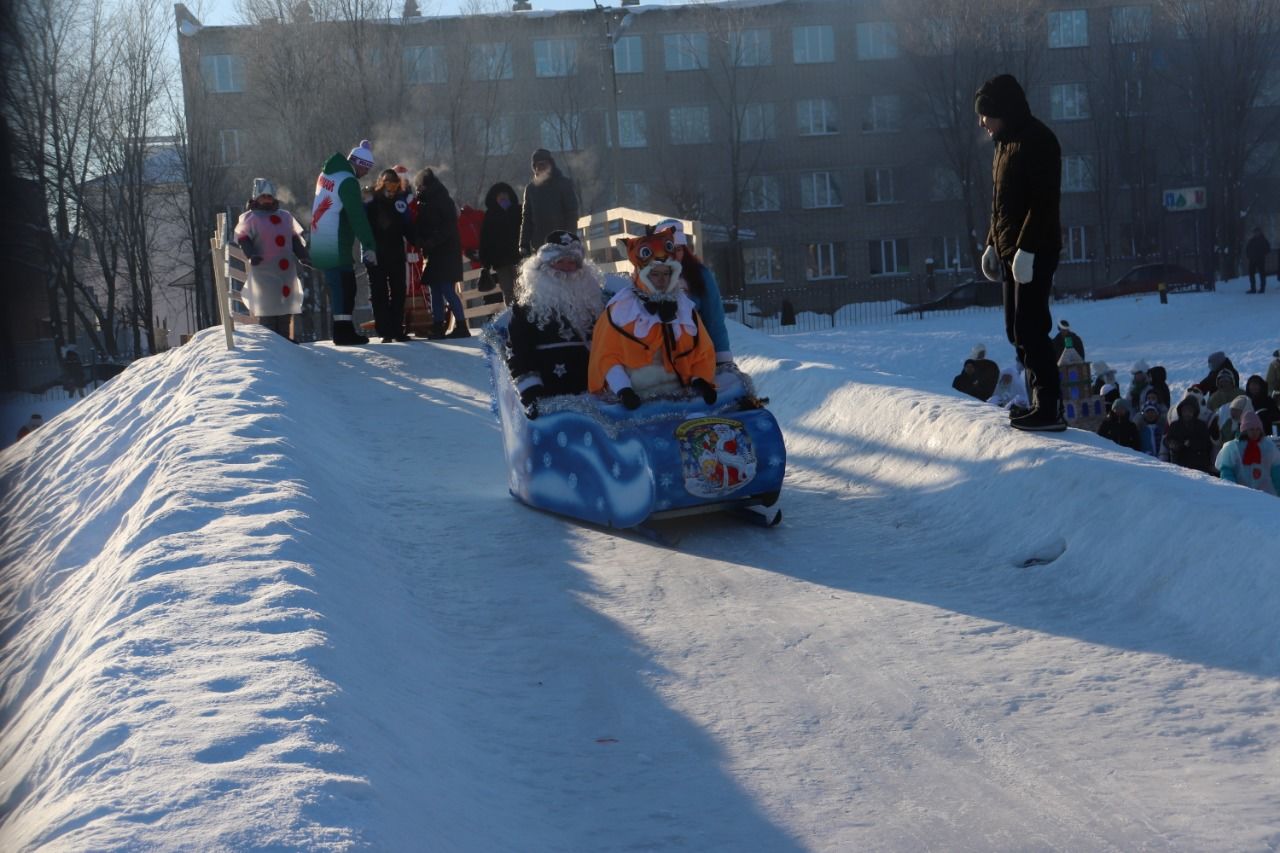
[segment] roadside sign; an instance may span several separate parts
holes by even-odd
[[[1163,206],[1165,210],[1174,212],[1205,209],[1206,205],[1206,187],[1191,187],[1163,191]]]

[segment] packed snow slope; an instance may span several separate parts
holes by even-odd
[[[1081,431],[1046,437],[1011,432],[1001,411],[950,392],[950,379],[976,339],[1001,359],[999,312],[771,339],[734,325],[734,348],[785,430],[789,460],[783,525],[766,531],[715,515],[667,524],[675,549],[527,509],[510,498],[484,361],[476,340],[363,347],[294,346],[258,328],[238,329],[233,353],[212,329],[181,349],[142,361],[0,456],[0,849],[525,851],[664,850],[1270,850],[1280,839],[1280,501],[1129,453]],[[1067,315],[1095,354],[1125,368],[1127,355],[1169,365],[1174,392],[1202,375],[1205,354],[1223,347],[1247,376],[1280,344],[1280,298],[1223,293],[1071,306]]]

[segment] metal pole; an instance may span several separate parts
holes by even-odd
[[[618,116],[618,91],[615,50],[616,46],[616,35],[613,31],[613,21],[611,11],[602,6],[597,0],[593,0],[596,10],[604,13],[606,46],[609,71],[609,114],[607,120],[611,143],[609,154],[609,162],[611,179],[612,201],[611,206],[620,206],[622,202],[618,162],[618,150],[621,146],[620,127]]]

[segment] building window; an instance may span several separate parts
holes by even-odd
[[[869,262],[870,272],[873,276],[886,275],[901,275],[909,272],[909,264],[908,241],[904,239],[883,239],[869,241]]]
[[[668,112],[671,143],[676,145],[710,143],[710,123],[709,108],[704,106],[695,107],[672,107]]]
[[[625,36],[616,40],[614,47],[614,70],[619,74],[643,73],[644,69],[643,44],[640,36]]]
[[[551,151],[573,151],[579,149],[580,131],[579,117],[577,113],[552,113],[543,115],[540,120],[540,134],[541,146]]]
[[[642,110],[620,110],[617,114],[618,132],[620,141],[619,148],[643,148],[647,146],[647,125],[646,112]],[[606,121],[606,143],[612,146],[612,128]]]
[[[512,79],[513,75],[510,48],[507,43],[486,43],[476,45],[469,55],[470,75],[474,80],[503,80]]]
[[[774,247],[760,246],[754,246],[743,249],[744,277],[746,283],[751,284],[773,283],[782,281],[782,266],[779,252]]]
[[[1110,36],[1112,44],[1140,43],[1149,41],[1151,36],[1151,7],[1146,5],[1118,6],[1111,8]]]
[[[1086,10],[1048,12],[1049,48],[1061,48],[1084,47],[1088,46],[1088,19]]]
[[[888,22],[865,22],[857,24],[857,55],[859,60],[875,60],[896,58],[899,54],[896,28],[895,24]]]
[[[1093,158],[1087,155],[1071,155],[1062,157],[1062,167],[1061,192],[1087,192],[1095,189]]]
[[[542,78],[571,76],[576,74],[576,41],[569,39],[546,39],[533,41],[536,76]]]
[[[201,57],[200,65],[206,91],[212,93],[231,93],[244,91],[245,81],[245,62],[243,57],[236,55],[212,55]]]
[[[771,32],[766,29],[747,29],[740,32],[731,33],[729,41],[732,61],[737,67],[756,67],[772,65]]]
[[[834,278],[844,275],[845,259],[844,243],[811,243],[805,245],[806,261],[806,277],[809,281]]]
[[[865,169],[865,188],[866,202],[870,204],[884,204],[896,202],[893,169],[889,167],[873,167]]]
[[[801,207],[807,209],[813,209],[839,207],[843,204],[837,179],[833,173],[825,171],[806,173],[801,176]]]
[[[664,49],[664,65],[666,71],[684,71],[704,69],[708,67],[708,38],[706,33],[681,33],[664,35],[663,39]]]
[[[219,153],[219,165],[226,166],[239,165],[241,152],[241,131],[236,129],[218,131]]]
[[[1083,83],[1053,84],[1050,89],[1051,111],[1051,119],[1061,121],[1087,119],[1089,115],[1089,107],[1087,85]]]
[[[775,108],[772,103],[745,104],[741,113],[741,141],[759,141],[777,138],[776,127]]]
[[[872,95],[870,102],[867,118],[863,125],[864,132],[891,132],[901,130],[902,116],[902,107],[900,95]]]
[[[1066,238],[1063,242],[1063,250],[1066,262],[1087,262],[1086,231],[1086,226],[1071,226],[1066,229]]]
[[[408,84],[429,84],[446,82],[447,74],[443,48],[439,46],[412,46],[404,48],[403,55],[404,78]]]
[[[958,271],[969,269],[966,265],[968,260],[964,247],[964,242],[958,237],[942,236],[934,241],[934,258],[935,270]]]
[[[751,177],[747,180],[742,198],[742,212],[755,212],[776,211],[781,209],[781,184],[777,176],[765,175],[757,175]]]
[[[827,135],[838,133],[835,101],[827,98],[818,98],[797,101],[796,108],[798,132],[802,136]]]
[[[651,206],[651,191],[647,182],[625,181],[622,184],[622,203],[635,209],[645,210]]]
[[[472,137],[482,156],[505,156],[514,152],[515,124],[512,116],[504,116],[486,118],[482,116],[472,116],[470,120]]]
[[[952,167],[933,167],[930,189],[930,198],[934,201],[954,201],[963,199],[963,185],[957,172]]]
[[[834,61],[834,32],[832,27],[828,25],[793,27],[793,61],[797,64],[825,63]]]

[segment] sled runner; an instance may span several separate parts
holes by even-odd
[[[766,527],[781,519],[777,503],[785,470],[785,449],[780,428],[771,413],[756,399],[750,378],[734,368],[717,374],[718,402],[709,406],[699,398],[653,400],[630,412],[619,403],[586,394],[541,398],[538,418],[528,419],[506,365],[506,325],[510,312],[504,312],[485,328],[483,337],[493,385],[493,408],[501,424],[511,495],[531,506],[609,527],[634,528],[653,520],[721,510],[749,510]]]

